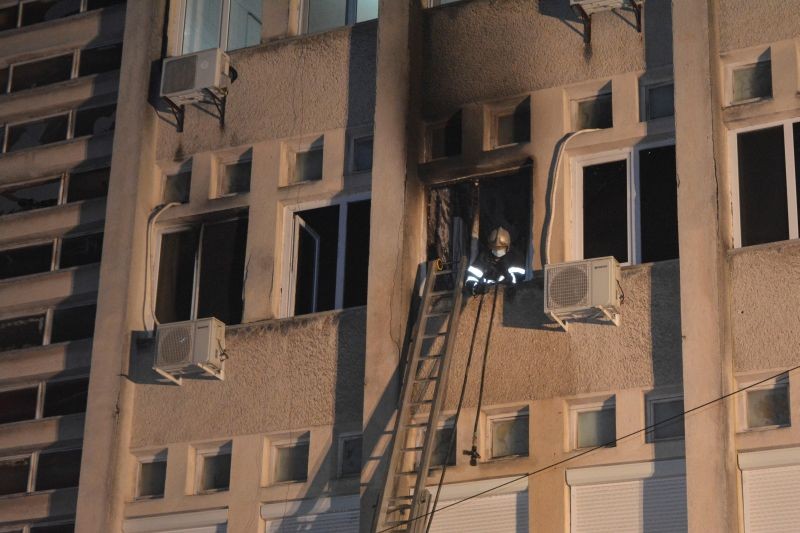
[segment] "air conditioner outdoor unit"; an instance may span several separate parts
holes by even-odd
[[[168,99],[178,106],[199,101],[208,100],[209,95],[213,98],[221,98],[225,95],[224,78],[229,76],[230,65],[228,56],[223,50],[216,48],[170,58],[164,58],[161,81],[160,96]]]
[[[180,384],[180,377],[186,375],[206,373],[219,379],[224,379],[224,362],[227,357],[225,350],[225,324],[213,317],[191,321],[177,322],[158,326],[156,337],[156,351],[153,369],[167,379]]]
[[[566,330],[566,321],[570,319],[603,317],[616,325],[620,323],[619,307],[621,303],[620,274],[619,264],[613,256],[549,265],[545,265],[544,273],[545,277],[544,311]]]
[[[633,2],[630,0],[570,0],[570,6],[581,6],[588,16],[596,12],[607,11],[614,9],[620,9],[626,6],[630,6]]]

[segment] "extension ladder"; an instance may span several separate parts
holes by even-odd
[[[424,532],[427,519],[429,496],[425,486],[436,441],[436,432],[444,400],[451,358],[459,322],[467,260],[463,258],[458,262],[443,266],[440,261],[429,262],[420,308],[411,339],[391,448],[391,454],[384,487],[377,505],[377,520],[373,520],[375,533],[385,531],[415,533]]]

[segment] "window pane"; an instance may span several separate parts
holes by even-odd
[[[46,21],[53,20],[76,14],[80,11],[80,6],[81,0],[39,0],[22,4],[22,26],[26,26]]]
[[[657,424],[652,433],[652,439],[656,440],[684,437],[684,423],[683,418],[678,416],[683,412],[683,399],[676,399],[667,401],[663,400],[659,401],[653,401],[652,406],[653,419],[650,424]],[[675,417],[680,417],[669,422],[661,423]]]
[[[497,147],[530,141],[530,110],[529,103],[526,99],[526,101],[517,106],[512,112],[505,112],[496,117],[496,137],[495,142]]]
[[[191,171],[166,176],[165,180],[164,195],[163,200],[165,204],[174,202],[181,203],[185,203],[189,202],[191,179]]]
[[[243,193],[250,191],[251,169],[251,161],[242,161],[224,166],[221,173],[220,188],[220,195]]]
[[[295,169],[293,180],[295,182],[317,181],[322,179],[323,171],[323,147],[318,147],[305,152],[300,152],[296,154]]]
[[[89,382],[88,378],[82,378],[76,380],[49,382],[45,384],[45,396],[43,410],[43,417],[61,416],[71,414],[84,413],[86,409]]]
[[[356,22],[361,22],[378,18],[378,10],[379,0],[357,0]]]
[[[747,420],[749,428],[753,428],[771,426],[786,426],[790,425],[789,391],[787,385],[780,385],[774,388],[770,389],[747,391]]]
[[[275,448],[276,456],[276,471],[275,482],[299,481],[303,481],[307,479],[307,475],[308,455],[309,447],[308,443],[300,443],[293,446]]]
[[[215,455],[203,456],[202,476],[200,488],[201,491],[226,490],[229,488],[230,477],[231,457],[230,453]]]
[[[614,127],[613,126],[612,98],[611,94],[603,94],[591,99],[578,102],[577,109],[577,129],[602,129]]]
[[[262,0],[230,0],[230,14],[228,36],[228,43],[227,50],[233,50],[256,45],[260,43],[262,20]]]
[[[349,307],[367,305],[367,285],[369,261],[370,215],[371,202],[369,200],[348,204],[347,219],[347,228],[345,258],[345,279],[343,307]]]
[[[49,181],[34,184],[8,188],[0,191],[0,215],[8,214],[25,211],[55,206],[58,202],[61,183],[60,179],[54,179]]]
[[[107,196],[110,173],[110,168],[101,168],[99,169],[82,172],[76,172],[70,173],[67,195],[67,202],[72,202],[105,197]]]
[[[81,460],[81,449],[64,451],[43,453],[39,455],[36,471],[35,491],[40,491],[73,487],[77,487],[79,479]]]
[[[356,138],[353,147],[353,171],[358,172],[370,170],[372,169],[373,161],[373,136]]]
[[[787,194],[786,183],[786,167],[783,126],[737,134],[739,178],[739,211],[742,245],[746,246],[789,239]]]
[[[164,461],[153,461],[155,462],[141,463],[140,465],[139,482],[137,492],[138,497],[150,497],[163,496],[164,492],[166,475],[166,469],[167,463]]]
[[[447,465],[455,465],[456,461],[456,442],[451,448],[450,444],[454,434],[454,429],[451,427],[444,427],[436,429],[435,446],[430,461],[430,467],[442,466],[447,459]],[[451,453],[448,455],[448,450]]]
[[[20,317],[0,321],[0,351],[12,350],[42,345],[45,319],[45,315],[36,315],[32,316]]]
[[[74,523],[70,523],[66,524],[51,525],[35,526],[31,526],[30,531],[32,533],[74,533]]]
[[[736,69],[733,72],[733,101],[735,102],[748,100],[758,98],[767,98],[772,96],[771,65],[771,61],[764,61],[756,64]]]
[[[677,209],[677,183],[675,145],[651,149],[641,150],[639,154],[640,174],[639,178],[640,198],[641,255],[643,263],[673,259],[679,257]]]
[[[11,152],[23,149],[57,142],[65,140],[67,137],[68,115],[61,115],[44,119],[21,124],[14,125],[8,127],[7,152]]]
[[[101,260],[103,240],[103,233],[97,233],[95,234],[85,235],[74,237],[67,237],[62,240],[59,268],[66,268],[97,263]]]
[[[0,424],[4,424],[26,420],[31,420],[35,418],[36,412],[38,393],[38,388],[33,387],[4,391],[0,392]]]
[[[338,246],[339,205],[297,212],[295,216],[306,224],[307,230],[299,234],[300,239],[295,277],[295,315],[335,309],[336,277]],[[315,242],[311,235],[317,236],[319,240],[319,255],[315,255]],[[316,307],[312,305],[316,288]]]
[[[627,161],[623,160],[584,167],[583,173],[583,254],[586,259],[613,255],[620,263],[628,262],[627,188]]]
[[[52,262],[53,243],[47,243],[47,244],[17,248],[9,250],[0,251],[0,279],[5,279],[20,276],[50,271]]]
[[[191,319],[191,312],[194,293],[194,277],[199,231],[194,229],[180,232],[167,233],[162,236],[157,286],[156,315],[160,322],[166,323]]]
[[[348,438],[342,440],[342,455],[340,471],[342,476],[358,475],[361,471],[362,449],[362,437],[358,437]]]
[[[492,447],[491,454],[493,458],[497,458],[515,455],[528,455],[528,444],[529,418],[526,416],[520,416],[515,418],[493,421],[492,424]]]
[[[594,411],[579,412],[577,416],[577,448],[583,448],[604,445],[608,443],[612,443],[616,437],[615,414],[615,409],[611,408]]]
[[[186,0],[186,6],[183,39],[183,54],[219,47],[220,39],[222,8],[223,0]]]
[[[8,7],[0,8],[0,31],[16,28],[17,26],[17,22],[18,6],[14,5]],[[3,90],[0,90],[0,94],[2,94]]]
[[[346,0],[308,0],[307,5],[307,32],[312,33],[346,25],[347,4]]]
[[[80,51],[79,76],[84,76],[119,70],[121,62],[122,50],[122,43],[118,43],[113,45],[88,49]]]
[[[54,309],[53,314],[51,336],[51,343],[56,343],[89,338],[93,337],[96,311],[96,305],[90,305],[63,309]]]
[[[114,131],[115,123],[116,105],[105,106],[83,109],[76,111],[75,116],[74,133],[73,137],[76,138],[89,135],[97,135]]]
[[[647,119],[650,120],[665,117],[669,117],[674,115],[674,84],[655,86],[647,89]]]
[[[237,324],[241,322],[243,305],[243,288],[248,219],[242,218],[233,221],[205,225],[202,238],[197,318],[215,317],[226,324]]]
[[[30,457],[7,460],[0,460],[0,495],[7,495],[27,492],[30,463]]]
[[[19,91],[56,83],[71,79],[73,56],[70,54],[14,66],[11,91]]]

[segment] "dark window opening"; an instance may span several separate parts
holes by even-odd
[[[580,101],[577,104],[576,129],[604,129],[613,127],[612,95],[609,93],[600,95],[591,99]]]
[[[309,447],[308,442],[301,442],[291,446],[284,446],[276,448],[276,465],[275,482],[304,481],[307,479]]]
[[[646,101],[647,110],[646,119],[651,120],[666,117],[670,117],[674,115],[674,86],[671,82],[671,84],[659,85],[647,88]]]
[[[115,5],[123,4],[126,0],[87,0],[87,11],[98,9]]]
[[[61,185],[60,179],[52,180],[0,190],[0,215],[4,215],[31,210],[54,206],[58,204]]]
[[[797,203],[796,203],[798,211],[797,215],[800,220],[800,121],[793,124],[794,157],[795,165],[795,171],[796,189]]]
[[[153,461],[151,462],[140,463],[139,479],[137,493],[137,497],[143,498],[150,497],[160,497],[164,495],[167,465],[166,461]]]
[[[777,126],[760,130],[737,134],[739,181],[739,212],[742,246],[747,246],[789,239],[787,188],[786,183],[786,165],[783,126]]]
[[[432,125],[430,128],[430,159],[436,159],[453,157],[461,154],[462,136],[462,114],[460,110],[443,124]]]
[[[295,289],[294,314],[299,315],[334,309],[335,305],[337,266],[337,259],[339,243],[339,206],[337,205],[295,213]]]
[[[161,241],[160,264],[158,274],[156,316],[160,322],[165,323],[187,320],[191,319],[192,304],[194,293],[194,277],[199,230],[194,229],[164,234]]]
[[[8,89],[9,72],[9,68],[8,67],[0,69],[0,95],[6,94]],[[0,11],[0,17],[2,17],[2,11]],[[0,25],[2,22],[0,20]]]
[[[231,453],[224,453],[217,455],[208,455],[203,457],[202,474],[201,480],[199,488],[201,492],[225,490],[229,488],[230,481]]]
[[[38,387],[29,387],[0,392],[0,424],[2,424],[35,419],[36,415],[38,392]]]
[[[674,145],[639,151],[640,171],[639,181],[640,195],[641,257],[643,263],[673,259],[679,257],[678,239],[676,162]]]
[[[498,114],[496,118],[496,147],[505,146],[530,141],[530,111],[529,100],[527,99],[521,103],[511,112]]]
[[[69,54],[14,66],[11,88],[11,92],[25,90],[69,80],[71,77],[72,70],[73,56]]]
[[[0,31],[3,31],[16,28],[18,20],[18,5],[14,5],[8,7],[0,8]]]
[[[295,166],[293,178],[293,182],[297,182],[318,181],[322,179],[323,175],[323,170],[324,148],[320,146],[315,147],[303,152],[299,152],[295,154]]]
[[[56,343],[91,338],[94,332],[96,309],[96,305],[91,305],[61,309],[54,309],[53,314],[50,343]]]
[[[77,110],[75,113],[74,138],[91,135],[98,135],[114,131],[115,123],[116,105],[109,105],[107,106],[96,107]]]
[[[36,471],[35,490],[40,491],[76,487],[78,486],[81,462],[81,449],[74,450],[40,453],[38,459]]]
[[[219,195],[227,195],[244,193],[249,192],[250,188],[252,162],[249,160],[243,160],[230,164],[226,165],[222,168],[219,191]]]
[[[163,201],[165,203],[188,203],[190,198],[191,176],[191,171],[187,171],[171,175],[167,175],[165,178]]]
[[[49,144],[66,140],[67,136],[68,120],[68,115],[59,115],[35,121],[9,126],[6,151],[11,152],[28,148]]]
[[[22,11],[22,26],[26,26],[69,16],[79,13],[80,9],[81,0],[40,0],[26,3],[21,5]]]
[[[49,525],[35,526],[31,526],[30,531],[32,533],[74,533],[74,523],[66,523],[68,524]]]
[[[80,172],[74,172],[70,173],[67,191],[67,202],[73,202],[97,198],[103,198],[107,196],[110,176],[110,168],[109,167]]]
[[[101,260],[103,240],[103,233],[92,234],[73,237],[66,237],[62,240],[60,253],[59,268],[66,268],[97,263]]]
[[[88,49],[80,51],[79,71],[78,76],[84,76],[98,74],[118,70],[120,69],[122,53],[122,43],[118,43],[112,45]]]
[[[628,224],[627,189],[628,185],[627,160],[623,160],[583,167],[583,258],[587,259],[608,256],[613,256],[621,263],[628,263]]]
[[[431,467],[438,467],[443,466],[446,462],[448,466],[456,465],[456,445],[450,446],[450,442],[454,435],[455,429],[451,426],[449,427],[441,427],[436,430],[435,446],[429,463]]]
[[[371,136],[356,138],[353,142],[353,172],[361,172],[371,170],[373,163],[373,137]]]
[[[366,305],[367,301],[367,286],[369,259],[370,219],[371,200],[348,203],[347,218],[347,228],[345,256],[345,278],[343,307],[350,307]]]
[[[13,318],[0,321],[0,351],[20,349],[42,345],[44,337],[45,315],[37,315]]]
[[[52,264],[53,243],[17,248],[9,250],[0,251],[0,279],[4,279],[50,271]]]
[[[6,495],[24,493],[28,492],[28,481],[30,466],[30,457],[0,460],[0,495]]]
[[[74,380],[50,382],[45,383],[45,393],[43,411],[43,417],[50,417],[81,413],[85,413],[87,402],[89,381],[87,377]]]

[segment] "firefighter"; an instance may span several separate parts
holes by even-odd
[[[523,279],[525,272],[521,260],[512,253],[510,233],[504,228],[500,226],[491,231],[488,237],[485,249],[481,251],[477,260],[468,267],[468,275],[466,283],[474,294],[480,294],[485,292],[489,286],[497,283],[514,284]]]

